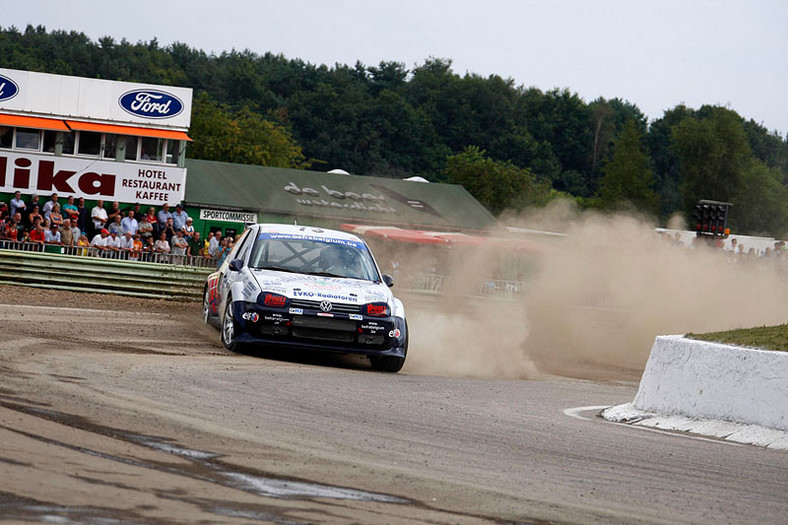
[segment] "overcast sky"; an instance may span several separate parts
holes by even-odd
[[[637,105],[651,120],[661,117],[664,111],[681,103],[695,109],[704,104],[722,104],[784,136],[788,133],[788,3],[784,0],[520,0],[229,0],[219,1],[193,0],[69,1],[23,0],[3,9],[0,25],[5,28],[14,25],[22,31],[27,24],[84,32],[94,40],[104,35],[136,42],[157,38],[162,46],[177,41],[216,54],[232,49],[279,53],[315,64],[354,64],[377,65],[382,61],[400,61],[410,69],[431,57],[451,59],[455,73],[497,74],[518,84],[542,89],[567,88],[589,102],[599,97],[621,98]]]

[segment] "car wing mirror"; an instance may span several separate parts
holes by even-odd
[[[393,287],[394,283],[394,280],[392,276],[387,274],[383,274],[382,277],[383,282],[389,287]]]
[[[242,259],[235,259],[230,262],[228,268],[232,271],[239,271],[243,268],[244,264],[244,263]]]

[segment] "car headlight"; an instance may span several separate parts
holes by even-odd
[[[258,303],[264,306],[280,308],[286,307],[288,300],[286,296],[278,294],[267,292],[261,292],[258,298]]]
[[[377,317],[385,317],[389,316],[391,312],[390,308],[388,304],[384,302],[377,302],[373,303],[369,303],[363,306],[362,312],[368,316]]]

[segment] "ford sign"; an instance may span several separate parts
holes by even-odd
[[[166,92],[146,89],[138,89],[126,93],[121,96],[119,100],[119,104],[126,112],[139,117],[157,119],[171,118],[181,113],[183,109],[183,104],[180,99],[173,95]]]
[[[0,102],[11,99],[19,93],[19,89],[16,83],[12,80],[4,76],[0,75]]]

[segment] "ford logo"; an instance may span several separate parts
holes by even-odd
[[[0,75],[0,101],[8,100],[12,98],[18,94],[19,90],[18,85],[12,80],[4,76]]]
[[[174,117],[182,112],[183,108],[183,104],[180,99],[173,95],[162,91],[147,89],[140,89],[127,92],[120,97],[119,102],[120,106],[127,112],[133,115],[145,118],[161,119]]]

